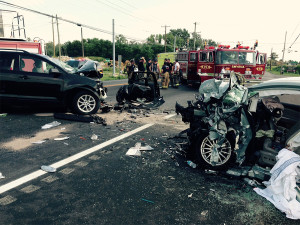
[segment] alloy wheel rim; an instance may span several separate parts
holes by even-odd
[[[96,101],[94,97],[90,95],[83,95],[78,99],[77,104],[78,108],[83,112],[88,113],[92,111],[95,107],[96,105]]]
[[[213,149],[217,142],[217,140],[210,140],[208,135],[203,141],[200,147],[200,152],[202,157],[208,164],[212,165],[211,161]],[[231,146],[229,141],[227,140],[229,139],[225,139],[224,143],[222,145],[218,150],[217,148],[218,156],[218,161],[213,165],[215,166],[219,166],[223,165],[229,160],[232,153],[231,152]]]

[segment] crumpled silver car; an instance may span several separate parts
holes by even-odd
[[[258,164],[262,166],[273,166],[276,161],[275,157],[280,149],[286,146],[300,154],[300,123],[298,122],[300,115],[300,104],[283,103],[279,100],[286,96],[291,96],[285,99],[296,100],[290,95],[295,95],[300,97],[300,78],[296,77],[272,80],[258,84],[248,88],[241,85],[241,78],[239,74],[232,73],[229,82],[211,79],[206,81],[200,86],[198,95],[195,102],[189,102],[189,106],[185,108],[176,103],[176,112],[181,114],[184,122],[190,123],[190,127],[187,133],[190,146],[190,150],[197,160],[200,167],[217,170],[225,169],[236,163],[245,165],[250,164]]]

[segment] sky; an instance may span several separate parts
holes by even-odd
[[[293,44],[300,32],[300,18],[299,14],[300,0],[211,0],[207,1],[199,0],[153,0],[149,1],[141,0],[57,0],[7,0],[7,2],[66,19],[112,32],[112,20],[115,20],[115,32],[133,40],[144,41],[152,34],[164,34],[164,25],[171,26],[166,29],[186,28],[190,33],[194,32],[195,22],[197,23],[196,30],[203,38],[212,39],[221,44],[234,46],[239,42],[246,46],[253,46],[254,42],[258,39],[258,51],[270,54],[272,49],[282,59],[285,35],[287,31],[286,46],[284,60],[293,60],[300,61],[300,38]],[[14,10],[24,17],[27,37],[33,38],[38,37],[48,42],[52,40],[52,31],[51,18],[7,6],[0,1],[0,10]],[[79,27],[59,20],[60,43],[76,40],[80,40],[81,36]],[[83,28],[83,38],[96,38],[112,40],[112,35]],[[17,13],[2,12],[5,26],[5,36],[10,37],[12,19]],[[57,44],[57,32],[55,27],[55,41]]]

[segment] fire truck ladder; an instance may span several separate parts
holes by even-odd
[[[21,30],[25,31],[24,32],[24,39],[26,39],[26,34],[25,27],[24,16],[17,13],[17,16],[14,17],[12,21],[11,33],[11,37],[15,38],[15,31],[18,31],[19,37],[20,39],[21,37]],[[18,24],[15,24],[16,23]]]

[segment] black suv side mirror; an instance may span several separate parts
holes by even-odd
[[[61,73],[57,68],[52,68],[49,70],[49,74],[53,75],[53,77],[58,77],[62,74]]]

